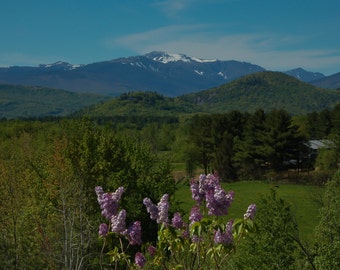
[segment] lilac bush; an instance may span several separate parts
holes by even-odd
[[[221,269],[227,259],[237,244],[253,227],[253,221],[256,211],[256,204],[250,204],[242,219],[229,220],[225,223],[225,218],[234,199],[234,191],[227,192],[220,186],[218,175],[200,175],[199,180],[192,180],[190,184],[191,195],[195,203],[190,212],[188,223],[184,222],[182,214],[176,211],[170,219],[169,212],[169,194],[164,194],[156,205],[149,198],[144,198],[143,203],[152,220],[159,224],[157,246],[142,242],[141,231],[141,221],[135,221],[127,229],[125,222],[127,212],[123,209],[119,211],[119,201],[125,188],[119,188],[113,193],[105,193],[101,187],[96,188],[97,197],[103,216],[110,221],[109,225],[101,224],[99,230],[100,237],[107,238],[111,233],[115,234],[121,239],[125,238],[130,245],[137,245],[142,247],[135,255],[133,264],[127,255],[121,242],[120,251],[116,248],[109,253],[113,262],[125,262],[129,269],[146,267],[150,269]]]

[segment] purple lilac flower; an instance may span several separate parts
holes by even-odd
[[[139,252],[138,251],[135,255],[135,263],[139,268],[143,268],[146,262],[146,260],[143,254]]]
[[[188,231],[187,229],[183,231],[182,235],[183,237],[188,239],[190,235],[189,230]]]
[[[149,246],[148,247],[148,251],[151,257],[154,257],[156,253],[157,250],[156,247],[155,247],[151,245]]]
[[[168,219],[169,201],[169,196],[168,194],[164,194],[161,199],[157,206],[159,212],[158,213],[157,223],[160,224],[166,224],[168,223]]]
[[[176,212],[173,217],[172,220],[172,226],[178,229],[182,229],[181,228],[185,227],[185,223],[184,223],[180,213],[178,212]]]
[[[232,243],[233,242],[232,227],[233,222],[231,219],[226,225],[225,233],[220,230],[220,228],[216,231],[215,232],[214,237],[214,241],[216,244],[220,244],[227,245]]]
[[[232,243],[234,239],[233,236],[232,232],[233,226],[233,220],[229,220],[231,221],[228,221],[227,225],[226,223],[225,233],[227,236],[227,242],[228,244]]]
[[[99,186],[95,188],[95,190],[97,195],[97,199],[101,209],[102,209],[102,214],[106,219],[110,220],[112,216],[117,214],[117,211],[119,206],[118,202],[120,198],[122,193],[124,192],[124,188],[122,187],[118,188],[115,193],[105,193],[102,188],[102,187]]]
[[[244,219],[254,219],[254,218],[256,211],[256,206],[255,204],[251,204],[251,206],[250,204],[245,214],[244,215]]]
[[[189,218],[190,222],[190,226],[191,225],[196,222],[201,220],[203,216],[202,215],[200,211],[200,208],[196,205],[192,207]]]
[[[193,179],[190,184],[190,188],[192,195],[192,199],[196,201],[200,205],[204,198],[204,190],[200,188],[199,182]]]
[[[113,201],[114,200],[118,202],[121,198],[122,194],[124,193],[125,189],[124,187],[120,187],[113,193],[112,194]]]
[[[96,188],[95,186],[95,191],[97,195],[98,204],[99,202],[100,204],[100,199],[102,195],[104,192],[102,187],[101,186],[97,186]]]
[[[198,235],[194,235],[191,237],[191,241],[194,243],[198,243],[202,241],[202,238],[197,236]]]
[[[224,235],[221,231],[219,227],[218,230],[215,231],[214,236],[214,242],[217,244],[219,244],[223,242],[224,240]]]
[[[125,223],[126,215],[126,211],[127,210],[123,209],[116,215],[112,216],[111,221],[111,230],[116,233],[123,233],[126,229],[126,221]]]
[[[227,194],[221,186],[219,182],[219,178],[217,174],[210,174],[206,175],[202,174],[199,177],[198,183],[196,180],[191,181],[191,186],[190,186],[192,194],[192,198],[200,205],[203,200],[205,200],[209,215],[213,215],[220,216],[228,214],[228,210],[233,200],[234,194],[232,191]]]
[[[228,210],[234,198],[234,192],[230,190],[227,194],[224,190],[220,185],[217,185],[212,193],[210,190],[209,192],[211,192],[210,196],[207,196],[207,207],[209,210],[209,214],[219,216],[226,215],[228,214]]]
[[[143,203],[146,207],[147,208],[147,212],[150,214],[150,218],[153,220],[157,220],[159,211],[156,205],[155,206],[149,198],[144,198]]]
[[[157,206],[152,203],[152,201],[148,198],[144,198],[143,203],[146,207],[151,219],[156,220],[158,224],[163,224],[163,223],[167,224],[168,222],[169,199],[169,195],[168,194],[164,194],[161,199],[157,205]]]
[[[102,236],[107,236],[108,232],[108,225],[106,223],[102,223],[101,225],[100,223],[99,230],[99,235]]]
[[[220,216],[228,214],[228,210],[233,200],[234,194],[232,191],[227,194],[224,189],[220,185],[218,176],[210,174],[206,176],[201,175],[200,180],[203,191],[204,190],[206,205],[209,211],[208,214],[213,215]]]
[[[141,233],[141,225],[140,221],[136,221],[127,229],[126,234],[127,232],[127,237],[131,245],[140,245],[142,244]]]

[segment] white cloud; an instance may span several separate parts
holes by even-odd
[[[13,52],[4,52],[0,53],[0,67],[16,66],[37,66],[40,64],[53,63],[59,61],[63,61],[68,62],[68,60],[63,57],[55,56],[46,56],[46,57],[39,55],[40,56]]]
[[[168,16],[173,16],[177,14],[179,12],[186,9],[187,8],[192,4],[196,2],[193,0],[157,0],[159,1],[154,1],[153,4],[155,7],[160,9],[161,11],[162,12]]]
[[[216,25],[211,25],[204,24],[200,25],[177,25],[164,27],[145,32],[128,35],[116,39],[108,40],[105,45],[114,47],[119,46],[127,48],[139,54],[146,53],[155,50],[161,50],[176,53],[182,53],[192,56],[205,59],[236,60],[250,62],[261,66],[269,70],[284,70],[301,67],[315,71],[327,72],[327,68],[330,69],[335,68],[340,61],[340,50],[303,49],[301,44],[305,41],[303,37],[290,35],[283,35],[267,33],[243,33],[237,34],[231,33],[223,34],[216,32]]]

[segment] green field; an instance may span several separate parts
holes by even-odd
[[[241,181],[243,182],[227,183],[222,183],[222,185],[226,191],[233,190],[235,193],[234,201],[230,209],[228,219],[233,218],[241,218],[246,210],[249,204],[258,202],[261,195],[268,194],[272,188],[276,190],[278,198],[282,198],[290,205],[298,225],[301,239],[305,239],[307,240],[312,238],[314,229],[318,222],[318,216],[320,205],[317,201],[322,194],[323,190],[321,187],[305,185],[285,184],[272,184],[259,181]],[[175,195],[175,199],[182,202],[181,206],[184,211],[189,212],[194,202],[191,198],[191,194],[189,184],[181,184]]]

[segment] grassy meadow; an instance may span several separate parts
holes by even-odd
[[[250,204],[258,202],[262,195],[269,194],[271,188],[276,189],[277,197],[282,199],[291,206],[291,209],[296,219],[299,229],[301,240],[312,239],[314,229],[318,222],[318,216],[320,205],[319,201],[320,201],[323,191],[321,187],[307,185],[285,184],[277,184],[267,183],[263,181],[240,181],[242,182],[226,183],[221,184],[226,191],[233,190],[235,193],[234,201],[229,212],[228,219],[235,218],[241,218]],[[175,195],[175,199],[181,202],[181,208],[188,214],[194,203],[191,197],[191,193],[189,183],[181,183]]]

